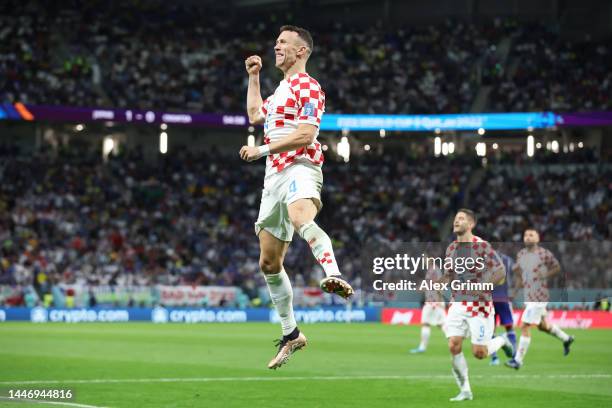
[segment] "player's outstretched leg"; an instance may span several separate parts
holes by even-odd
[[[521,368],[523,362],[526,355],[531,341],[530,330],[528,326],[526,328],[524,325],[519,342],[518,347],[515,354],[514,358],[506,362],[505,365],[510,368],[513,368],[517,370]]]
[[[307,345],[307,340],[303,333],[299,331],[294,315],[292,304],[293,296],[291,284],[284,268],[279,274],[266,274],[265,277],[270,293],[272,301],[277,309],[281,322],[283,336],[277,341],[275,345],[278,349],[277,353],[268,364],[268,368],[275,369],[286,363],[294,352],[301,349]]]
[[[285,254],[289,244],[279,240],[267,231],[263,229],[259,235],[261,252],[260,259],[260,266],[265,278],[272,302],[275,307],[280,318],[283,337],[275,343],[279,350],[268,364],[268,368],[275,369],[285,364],[294,352],[306,346],[307,342],[306,337],[298,330],[293,309],[293,293],[290,280],[282,265]]]
[[[326,276],[320,283],[321,289],[328,293],[334,293],[346,299],[353,295],[354,291],[350,284],[342,277],[337,264],[332,246],[331,240],[325,231],[318,226],[314,220],[317,212],[317,208],[311,199],[301,199],[294,202],[289,205],[289,215],[300,236],[308,243],[315,258],[319,263],[323,269]]]
[[[469,380],[467,362],[462,351],[462,346],[463,338],[454,336],[449,338],[449,349],[451,353],[452,372],[460,391],[458,395],[450,399],[450,401],[455,402],[468,400],[472,400],[473,396]]]

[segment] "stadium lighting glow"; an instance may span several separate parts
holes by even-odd
[[[434,140],[434,153],[436,157],[440,155],[441,153],[441,139],[440,137],[436,137]]]
[[[384,138],[386,136],[386,132],[385,129],[380,129],[379,133],[381,138]]]
[[[492,146],[493,149],[496,150],[498,149],[499,145],[496,143],[495,142]]]
[[[160,125],[161,130],[167,130],[167,124],[163,123]]]
[[[527,155],[528,157],[532,157],[534,154],[534,137],[531,135],[530,134],[527,138]]]
[[[106,159],[110,153],[111,153],[115,146],[115,144],[114,140],[110,137],[105,137],[103,140],[103,158]]]
[[[256,146],[255,145],[255,139],[254,135],[249,135],[247,138],[247,146],[252,147]]]
[[[161,134],[160,132],[159,145],[159,150],[161,154],[166,154],[168,150],[168,135],[166,132],[162,132]]]
[[[337,145],[337,152],[339,156],[343,157],[344,161],[347,162],[349,161],[350,153],[350,146],[348,142],[348,138],[345,136],[341,138],[341,140]]]
[[[82,124],[78,124],[75,126],[75,130],[80,132],[80,131],[84,130],[84,125]]]
[[[479,128],[478,130],[478,134],[480,135],[484,135],[485,133],[485,129],[483,128]]]
[[[477,156],[483,157],[486,156],[486,143],[482,142],[480,142],[476,144],[476,148],[475,146]]]
[[[537,149],[541,149],[542,147],[542,145],[539,141],[537,144],[536,142],[536,147]]]
[[[448,145],[448,152],[449,154],[453,154],[455,150],[455,146],[454,142],[449,142]]]
[[[551,149],[554,153],[558,153],[559,151],[559,142],[557,140],[553,140],[551,144]]]
[[[369,151],[371,148],[369,144],[367,144],[364,146],[364,150],[366,151]]]
[[[448,155],[449,151],[448,143],[447,142],[443,142],[442,145],[442,155],[444,156]]]
[[[583,142],[579,142],[578,144],[578,148],[583,148],[584,146]]]

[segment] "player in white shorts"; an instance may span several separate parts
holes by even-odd
[[[306,346],[307,340],[297,327],[292,305],[293,295],[291,284],[282,264],[295,230],[310,246],[313,254],[327,275],[320,283],[322,290],[347,298],[353,294],[353,289],[342,277],[338,268],[329,236],[315,223],[314,219],[322,206],[320,194],[323,180],[321,168],[324,159],[321,146],[317,139],[321,120],[325,107],[325,94],[317,81],[306,73],[306,63],[314,48],[311,34],[305,29],[294,26],[282,26],[276,42],[275,49],[275,65],[284,73],[284,78],[271,96],[263,100],[261,96],[259,76],[263,60],[258,56],[251,56],[244,60],[248,74],[247,108],[250,124],[264,124],[264,144],[257,147],[243,146],[240,151],[241,159],[250,162],[266,156],[266,169],[259,215],[254,227],[260,243],[260,266],[266,280],[272,301],[280,317],[283,337],[277,343],[278,351],[267,367],[275,369],[283,365],[294,352]]]
[[[494,314],[491,294],[491,290],[473,290],[451,289],[452,298],[445,325],[446,334],[452,359],[452,372],[461,393],[449,400],[454,401],[472,400],[473,396],[468,376],[468,367],[462,348],[464,338],[470,337],[472,345],[472,353],[478,359],[483,359],[503,347],[507,355],[513,356],[512,346],[505,335],[493,338],[494,326]],[[450,282],[492,283],[499,284],[505,277],[505,270],[500,258],[489,243],[471,233],[477,221],[474,212],[467,209],[460,209],[454,218],[453,231],[458,238],[446,249],[445,260],[445,281]],[[447,268],[446,264],[449,259],[453,259],[453,268]],[[469,268],[466,259],[471,259]]]
[[[531,328],[537,327],[538,329],[556,337],[563,342],[565,357],[569,354],[571,345],[575,338],[567,334],[556,325],[548,323],[545,318],[547,313],[547,306],[549,298],[548,279],[560,272],[560,264],[552,253],[539,245],[540,239],[538,231],[532,227],[525,230],[523,239],[525,246],[517,255],[514,271],[524,290],[525,308],[522,315],[521,334],[515,358],[506,362],[506,366],[519,370],[522,365],[531,341]]]
[[[444,333],[444,327],[443,327],[446,315],[444,299],[440,291],[430,290],[424,292],[425,302],[421,314],[421,334],[419,346],[409,351],[414,354],[419,353],[423,353],[426,351],[431,333],[431,326],[440,327]],[[442,276],[442,272],[438,269],[431,265],[425,276],[425,280],[432,281],[439,281]]]

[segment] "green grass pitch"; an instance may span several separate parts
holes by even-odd
[[[72,389],[76,397],[69,403],[101,407],[310,407],[441,407],[459,404],[471,407],[612,407],[612,330],[573,330],[576,339],[569,357],[563,357],[561,342],[542,333],[535,333],[524,367],[518,372],[502,366],[492,367],[486,362],[467,357],[475,401],[459,403],[447,402],[458,391],[450,373],[450,360],[445,340],[439,330],[433,329],[430,348],[424,355],[410,355],[407,351],[418,343],[419,328],[366,324],[317,324],[300,326],[309,339],[309,346],[295,354],[288,364],[276,371],[267,370],[266,364],[275,352],[272,341],[279,331],[277,326],[265,323],[227,324],[178,324],[156,325],[148,323],[47,324],[1,323],[0,328],[0,389],[5,396],[8,389]],[[0,400],[0,407],[50,406]],[[57,382],[34,383],[44,380]]]

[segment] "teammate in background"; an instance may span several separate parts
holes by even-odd
[[[419,347],[410,350],[411,354],[422,353],[426,351],[431,333],[431,326],[436,326],[441,328],[444,333],[444,323],[446,315],[445,310],[445,303],[443,295],[440,291],[430,290],[424,292],[425,298],[425,302],[422,309],[421,320],[421,335]],[[432,281],[439,281],[442,277],[442,272],[438,269],[431,265],[425,276],[425,280]]]
[[[472,353],[478,359],[483,359],[503,347],[508,355],[513,355],[512,345],[504,335],[493,338],[494,324],[494,315],[492,302],[491,291],[474,291],[452,290],[452,297],[446,321],[446,331],[452,363],[452,372],[460,389],[460,393],[449,401],[473,400],[473,396],[468,376],[467,362],[462,351],[463,339],[470,336],[472,345]],[[454,269],[445,269],[445,281],[460,280],[464,282],[489,283],[497,284],[503,281],[506,274],[501,260],[489,243],[471,233],[477,221],[474,212],[467,209],[460,209],[456,214],[453,225],[453,231],[458,238],[448,246],[445,257],[457,260]],[[472,268],[465,270],[461,270],[457,267],[460,258],[465,266],[467,260],[472,259]]]
[[[508,289],[511,284],[511,273],[514,265],[514,261],[511,257],[499,252],[498,253],[503,263],[506,273],[506,278],[502,284],[495,286],[492,294],[493,298],[493,303],[495,314],[495,323],[499,319],[499,324],[505,327],[506,331],[506,335],[514,350],[516,349],[516,335],[513,326],[513,320],[512,307],[508,293]],[[500,363],[496,352],[491,355],[491,365],[499,365]]]
[[[260,245],[260,266],[265,277],[272,301],[280,317],[283,337],[277,343],[278,351],[267,367],[274,370],[287,362],[292,353],[306,346],[308,340],[298,329],[293,310],[293,293],[291,284],[282,264],[295,230],[309,244],[313,254],[322,267],[326,276],[320,283],[322,290],[329,293],[335,293],[346,299],[353,294],[353,288],[341,277],[329,236],[313,221],[322,206],[320,194],[323,180],[321,168],[324,159],[321,146],[317,139],[321,120],[325,107],[325,94],[317,81],[306,73],[306,63],[314,49],[311,35],[307,30],[294,26],[282,26],[274,48],[276,67],[283,72],[284,78],[271,96],[264,100],[261,96],[259,74],[262,67],[262,59],[256,55],[248,57],[245,61],[248,77],[247,108],[250,124],[264,124],[264,144],[257,147],[242,146],[239,157],[249,162],[266,156],[266,168],[260,209],[255,229]]]
[[[524,290],[525,308],[522,316],[521,335],[515,358],[506,362],[507,366],[518,370],[522,365],[531,341],[531,328],[535,327],[560,339],[563,343],[565,357],[569,354],[574,338],[563,331],[556,325],[548,323],[545,318],[547,304],[549,299],[548,284],[548,279],[560,272],[560,264],[551,252],[539,245],[540,239],[538,231],[532,227],[524,231],[524,242],[525,246],[517,255],[517,260],[514,271]]]

